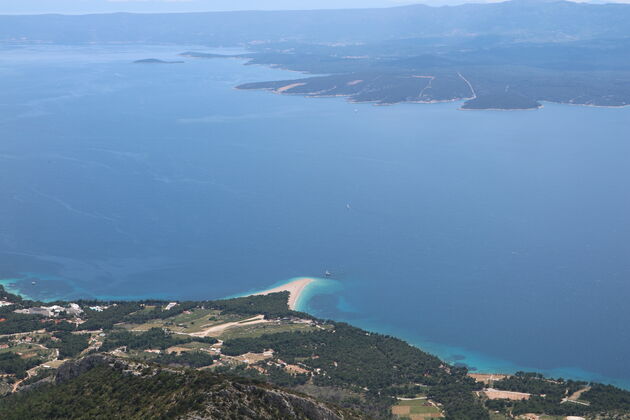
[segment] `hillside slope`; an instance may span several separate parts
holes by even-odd
[[[214,374],[207,371],[164,369],[151,364],[134,363],[107,356],[95,355],[64,364],[54,377],[55,386],[49,380],[25,392],[0,401],[0,418],[7,420],[42,419],[174,419],[200,420],[249,419],[326,420],[350,420],[360,418],[348,412],[303,395],[299,395],[261,382]]]

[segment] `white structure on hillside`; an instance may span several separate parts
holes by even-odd
[[[83,311],[79,305],[75,303],[70,303],[67,309],[65,310],[67,314],[75,316],[78,316],[83,313]]]
[[[54,305],[47,307],[43,306],[39,307],[35,307],[24,309],[18,309],[13,312],[17,313],[34,315],[38,315],[46,317],[58,317],[61,313],[65,313],[72,316],[77,316],[84,312],[83,311],[78,304],[72,303],[66,308],[58,305]]]

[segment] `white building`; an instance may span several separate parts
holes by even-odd
[[[79,316],[83,311],[79,305],[75,303],[70,303],[67,309],[65,310],[67,314],[75,316]]]

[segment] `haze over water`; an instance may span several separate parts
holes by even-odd
[[[201,47],[135,47],[5,47],[0,57],[0,276],[29,296],[48,299],[85,297],[118,298],[213,299],[257,289],[298,276],[320,276],[329,269],[341,287],[332,294],[314,295],[306,307],[316,315],[347,320],[359,326],[396,334],[443,356],[483,370],[529,368],[629,385],[630,253],[629,195],[630,109],[605,109],[545,104],[544,110],[523,112],[457,111],[459,104],[377,106],[348,103],[339,98],[314,99],[232,89],[240,83],[296,77],[300,74],[245,65],[239,60],[188,60],[182,65],[139,65],[131,61],[153,57],[177,60],[177,53]]]

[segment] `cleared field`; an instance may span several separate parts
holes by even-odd
[[[189,342],[191,343],[187,343],[181,344],[174,347],[185,349],[188,351],[199,351],[208,349],[213,346],[207,343],[193,342]]]
[[[44,367],[53,368],[58,368],[68,360],[55,360],[53,361],[47,362],[43,364]]]
[[[211,327],[232,322],[241,322],[247,319],[247,317],[231,315],[221,315],[218,311],[206,310],[196,310],[189,314],[181,314],[176,317],[167,319],[165,326],[170,330],[174,332],[179,332],[189,334],[194,333],[198,333]]]
[[[0,349],[0,354],[7,353],[13,353],[20,354],[23,358],[40,357],[46,359],[50,357],[55,353],[54,350],[48,349],[39,344],[18,344],[4,349]]]
[[[400,400],[396,405],[392,407],[392,414],[401,420],[420,420],[443,417],[443,415],[439,409],[439,408],[423,397],[419,397],[418,399],[410,400]]]
[[[482,391],[486,396],[487,398],[492,400],[497,399],[522,400],[526,400],[530,398],[532,394],[499,390],[489,388]]]
[[[140,324],[120,324],[116,327],[122,328],[133,331],[143,332],[148,330],[152,328],[162,328],[165,326],[163,321],[153,321],[148,323]]]
[[[172,328],[182,328],[184,332],[196,332],[200,330],[205,326],[210,326],[216,323],[228,322],[235,319],[237,317],[229,316],[222,316],[219,311],[204,309],[197,309],[189,313],[183,313],[172,318],[167,319],[168,322],[174,324]]]
[[[7,353],[11,352],[15,353],[19,352],[20,353],[26,353],[35,351],[36,347],[32,345],[26,344],[20,344],[18,345],[10,346],[10,347],[2,349],[0,349],[0,354],[3,353]]]
[[[210,336],[226,340],[234,338],[249,338],[258,337],[264,334],[272,333],[315,330],[317,328],[314,324],[306,323],[297,323],[275,320],[265,320],[262,316],[254,317],[246,317],[229,314],[223,314],[219,311],[206,309],[196,309],[192,311],[162,320],[154,320],[141,324],[121,324],[117,327],[138,332],[143,332],[153,328],[163,328],[175,333],[197,336]]]
[[[219,311],[206,309],[196,309],[188,313],[183,313],[170,318],[153,320],[142,324],[120,324],[119,327],[134,331],[146,331],[152,328],[165,328],[173,332],[186,334],[197,333],[213,326],[231,322],[238,322],[246,319],[242,316],[228,315],[222,315]]]
[[[265,334],[271,334],[273,333],[316,330],[314,326],[307,324],[294,324],[278,323],[272,322],[274,323],[257,324],[240,326],[234,326],[231,328],[224,331],[219,337],[222,341],[235,338],[252,338],[259,337]]]

